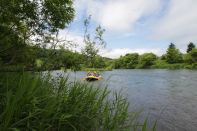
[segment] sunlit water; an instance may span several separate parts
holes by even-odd
[[[142,116],[148,117],[150,125],[156,120],[158,121],[157,128],[158,131],[197,131],[197,70],[115,70],[111,71],[101,72],[101,74],[106,80],[94,82],[93,84],[100,85],[102,86],[107,85],[112,90],[121,90],[123,94],[127,97],[130,103],[129,111],[143,111]],[[87,72],[80,71],[78,72],[69,72],[69,74],[71,79],[81,80],[81,78],[85,76]],[[55,77],[58,73],[66,76],[67,74],[60,71],[51,72]]]

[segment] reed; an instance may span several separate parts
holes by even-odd
[[[132,116],[128,112],[128,108],[129,104],[125,98],[119,93],[113,93],[113,97],[111,97],[110,92],[107,88],[98,87],[94,87],[93,85],[76,82],[69,82],[67,78],[60,77],[57,79],[53,79],[49,76],[41,77],[38,75],[34,75],[26,73],[13,73],[5,74],[4,72],[3,77],[1,73],[0,84],[0,131],[15,130],[15,131],[22,130],[54,131],[78,131],[76,130],[85,131],[111,131],[132,130],[145,129],[146,127],[142,125],[137,121],[138,117],[137,113],[132,113]]]

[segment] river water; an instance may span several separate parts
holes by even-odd
[[[107,85],[112,90],[121,90],[126,97],[130,103],[129,111],[137,111],[142,110],[142,116],[147,116],[150,124],[157,120],[157,131],[197,131],[197,70],[162,70],[164,69],[146,70],[137,69],[135,70],[115,70],[111,71],[101,72],[101,74],[105,79],[102,81],[94,82],[95,84],[102,85]],[[69,73],[71,78],[73,79],[79,80],[86,75],[87,72],[80,71],[75,73],[71,72]],[[59,71],[54,71],[52,74],[62,73],[64,73]]]

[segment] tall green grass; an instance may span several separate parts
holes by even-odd
[[[95,87],[91,85],[78,82],[70,82],[66,79],[61,77],[58,79],[52,79],[46,76],[42,79],[39,75],[35,75],[24,73],[16,74],[10,73],[1,75],[0,82],[0,131],[5,131],[12,130],[16,131],[20,130],[51,131],[105,131],[140,130],[139,129],[146,130],[146,122],[142,125],[139,124],[138,119],[138,113],[128,113],[128,108],[129,104],[125,98],[119,93],[115,93],[112,98],[107,88]]]

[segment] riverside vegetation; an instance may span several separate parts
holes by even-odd
[[[66,69],[79,70],[100,70],[100,71],[116,69],[148,69],[146,68],[153,69],[184,69],[182,68],[191,69],[197,69],[197,49],[193,43],[190,43],[188,46],[187,53],[185,54],[181,53],[175,46],[175,45],[171,43],[165,54],[160,57],[152,53],[145,53],[141,55],[137,53],[129,53],[124,56],[119,57],[121,58],[115,59],[105,58],[98,55],[94,56],[91,61],[83,54],[66,49],[60,48],[62,49],[45,49],[37,47],[33,47],[26,45],[22,48],[17,49],[14,51],[20,51],[20,54],[15,54],[18,56],[11,56],[14,54],[10,54],[6,57],[2,53],[0,56],[0,60],[1,71],[5,71],[28,70],[58,70],[62,68]],[[12,53],[11,51],[7,53]],[[189,47],[192,45],[192,48]],[[94,65],[91,64],[94,63]]]
[[[188,45],[187,53],[185,54],[181,53],[176,47],[173,43],[170,44],[165,54],[160,57],[157,56],[153,53],[145,53],[141,55],[140,55],[137,53],[126,54],[125,56],[121,56],[119,59],[115,60],[114,64],[114,68],[119,69],[119,68],[134,69],[145,69],[149,68],[154,69],[184,69],[182,68],[191,69],[197,69],[197,49],[193,43],[191,41]]]
[[[0,96],[0,131],[16,130],[14,131],[23,130],[35,130],[44,131],[42,130],[53,131],[60,130],[75,131],[79,130],[86,131],[88,130],[93,131],[98,130],[109,131],[134,130],[146,130],[147,128],[147,121],[146,121],[140,125],[138,120],[139,114],[135,113],[129,114],[128,109],[129,104],[125,98],[121,94],[115,93],[113,98],[109,96],[109,92],[107,88],[95,87],[91,85],[87,84],[83,84],[79,82],[68,82],[67,78],[58,77],[53,79],[48,75],[42,78],[38,75],[27,73],[20,73],[16,74],[10,73],[1,74],[0,85],[1,89]],[[152,129],[155,130],[155,125]]]

